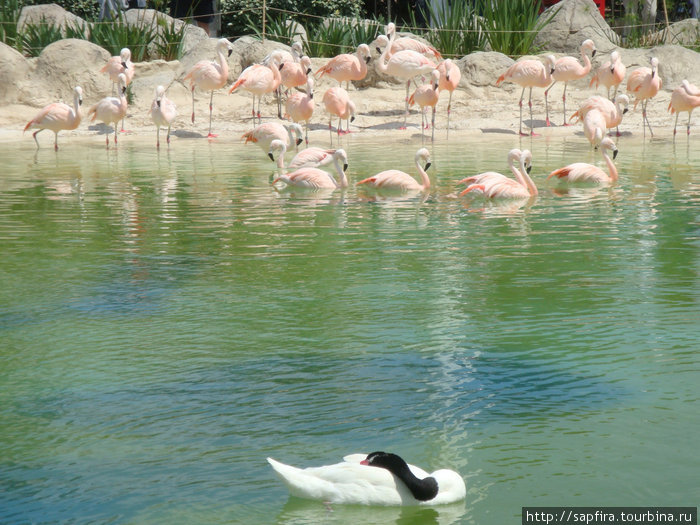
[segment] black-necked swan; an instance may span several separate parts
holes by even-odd
[[[281,463],[271,458],[266,459],[288,488],[291,495],[306,499],[318,500],[331,503],[373,505],[433,505],[453,503],[465,499],[466,489],[463,478],[455,471],[444,469],[438,470],[430,474],[418,467],[407,464],[399,455],[382,452],[374,452],[368,455],[362,454],[353,454],[344,457],[344,461],[336,464],[302,469]]]

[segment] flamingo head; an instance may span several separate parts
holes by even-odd
[[[127,85],[126,76],[122,73],[121,72],[118,76],[119,90],[123,96],[126,92],[126,83]]]
[[[600,143],[599,147],[603,150],[608,150],[612,151],[613,159],[615,159],[617,155],[618,151],[618,150],[613,140],[609,137],[605,137]]]
[[[357,49],[357,53],[358,57],[363,58],[367,64],[370,61],[371,57],[371,51],[368,45],[363,43],[359,45]]]
[[[274,153],[278,151],[280,155],[284,155],[286,151],[286,144],[281,140],[275,138],[270,144],[268,155],[271,161],[275,162]]]
[[[161,107],[161,101],[163,97],[165,92],[165,88],[161,85],[158,85],[155,92],[155,100],[158,107]]]
[[[594,57],[596,53],[595,43],[591,39],[587,39],[582,43],[581,48],[582,50],[586,50],[590,51],[591,55],[591,57]]]
[[[222,38],[217,41],[217,43],[216,47],[218,52],[224,53],[224,51],[227,51],[227,56],[231,56],[233,49],[229,41],[225,38]]]
[[[348,167],[348,160],[346,151],[341,148],[336,150],[335,151],[333,155],[335,161],[336,159],[340,165],[341,160],[343,168],[342,170],[343,172],[347,171]]]
[[[301,42],[297,41],[292,44],[291,49],[293,54],[296,54],[297,57],[302,57],[303,55],[303,48]]]
[[[386,48],[389,44],[389,40],[386,35],[379,35],[376,40],[376,48],[377,52],[381,54],[384,48]]]
[[[307,76],[308,75],[313,72],[312,71],[312,65],[311,61],[309,57],[305,55],[305,56],[302,57],[300,61],[301,65],[305,68],[305,72]]]
[[[622,114],[626,114],[629,110],[628,106],[630,101],[628,96],[624,94],[620,94],[615,98],[615,102],[620,106],[623,108]]]
[[[654,77],[657,72],[659,62],[657,57],[652,57],[650,60],[651,67],[652,71],[652,78]]]
[[[548,67],[549,65],[549,70],[550,75],[554,73],[556,60],[554,56],[555,55],[549,54],[544,57],[545,62]]]
[[[420,148],[416,153],[415,158],[416,162],[422,161],[425,162],[424,170],[426,171],[430,168],[431,164],[430,153],[427,148]]]
[[[120,58],[124,67],[126,67],[126,63],[128,63],[131,59],[131,52],[129,48],[122,48],[120,52]]]
[[[76,86],[74,89],[74,91],[78,98],[78,104],[81,105],[82,105],[83,100],[82,97],[82,89],[80,86]]]
[[[532,154],[529,150],[525,149],[527,150],[522,150],[520,157],[521,162],[525,168],[526,172],[529,174],[531,173],[532,165]]]
[[[390,35],[395,34],[396,30],[396,27],[394,23],[392,21],[385,26],[385,31],[386,35]]]

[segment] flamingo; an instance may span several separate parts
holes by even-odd
[[[376,65],[379,72],[406,81],[405,109],[403,126],[399,129],[406,129],[406,124],[408,112],[410,82],[414,77],[429,73],[437,67],[435,63],[418,52],[408,49],[402,50],[394,54],[391,53],[391,47],[396,33],[392,33],[388,38],[384,35],[380,35],[377,39],[377,41],[383,49]]]
[[[394,39],[390,51],[391,54],[404,50],[412,50],[422,54],[430,54],[437,60],[441,60],[442,56],[439,51],[435,48],[411,37],[399,37]],[[396,32],[396,25],[392,22],[385,27],[385,34],[388,36]]]
[[[52,103],[41,109],[26,125],[24,129],[25,133],[29,128],[39,128],[32,134],[38,149],[39,145],[36,135],[45,129],[53,131],[55,135],[54,150],[58,151],[57,136],[59,131],[64,130],[72,130],[77,128],[81,121],[81,116],[80,107],[82,103],[82,89],[79,85],[74,88],[74,94],[73,107],[61,102]]]
[[[453,93],[458,86],[461,79],[461,69],[450,59],[446,59],[438,65],[438,70],[440,74],[440,78],[439,87],[440,91],[445,90],[449,92],[449,97],[447,109],[447,132],[449,136],[449,124],[451,109],[451,101]]]
[[[107,124],[114,124],[114,138],[115,146],[117,143],[117,123],[123,118],[127,111],[128,106],[126,96],[126,77],[122,72],[119,76],[118,89],[119,97],[106,97],[101,100],[90,108],[88,114],[92,116],[91,121],[99,120]],[[107,133],[106,138],[106,144],[109,148],[109,136]]]
[[[594,109],[598,111],[605,117],[606,122],[606,126],[609,130],[614,127],[619,127],[624,114],[628,112],[629,99],[627,95],[621,94],[616,97],[614,102],[604,97],[596,95],[590,97],[583,102],[577,111],[572,114],[570,120],[576,119],[579,120],[585,119],[586,114],[590,111]],[[618,128],[617,136],[621,136]]]
[[[283,141],[288,148],[293,144],[297,147],[303,140],[301,137],[303,132],[300,126],[295,123],[282,124],[277,122],[269,122],[261,124],[241,137],[246,139],[245,143],[252,142],[256,144],[267,154],[269,150],[271,143],[276,139]],[[293,136],[296,135],[296,140]]]
[[[214,91],[224,87],[228,78],[229,69],[227,59],[231,54],[233,50],[232,46],[226,38],[222,38],[218,40],[216,47],[218,62],[203,60],[196,63],[185,76],[183,80],[190,79],[190,87],[192,94],[192,111],[191,120],[193,124],[195,120],[194,103],[194,91],[196,87],[204,91],[211,91],[209,108],[210,112],[208,138],[212,138],[218,136],[211,133],[211,128],[213,105],[213,97]]]
[[[317,147],[309,147],[298,152],[286,168],[292,171],[302,168],[311,167],[318,168],[332,162],[336,149],[325,149]],[[281,170],[285,170],[284,159],[287,149],[286,143],[282,140],[276,139],[271,142],[268,155],[274,163],[274,153],[278,152],[277,166]]]
[[[463,500],[466,496],[466,487],[463,479],[457,472],[447,469],[440,469],[430,474],[419,467],[407,464],[401,457],[395,454],[382,452],[374,452],[368,455],[362,454],[353,454],[343,457],[344,461],[333,465],[302,469],[278,462],[271,458],[266,459],[287,487],[292,495],[303,498],[339,504],[386,505],[404,506],[409,505],[434,505],[454,503]]]
[[[422,181],[422,183],[417,182],[413,177],[402,171],[393,169],[383,171],[373,176],[360,181],[356,183],[357,186],[362,185],[376,189],[407,191],[421,191],[425,192],[429,190],[431,183],[426,171],[431,165],[429,151],[425,148],[420,148],[416,153],[414,158],[416,166]],[[425,167],[421,166],[420,161],[425,162]]]
[[[539,194],[536,186],[529,175],[531,169],[532,153],[528,150],[511,149],[508,154],[508,164],[516,180],[496,172],[486,172],[463,179],[457,184],[468,184],[467,188],[461,192],[460,197],[475,190],[481,193],[486,197],[492,199],[513,199],[534,197]],[[520,167],[514,166],[517,161]]]
[[[345,172],[348,166],[346,150],[341,149],[337,149],[333,155],[333,162],[338,177],[337,181],[330,173],[320,169],[311,167],[300,168],[288,174],[283,174],[273,181],[272,186],[278,182],[283,182],[288,186],[311,189],[332,189],[345,188],[349,185]]]
[[[301,121],[305,121],[305,141],[308,146],[309,141],[308,136],[309,122],[313,114],[314,108],[313,90],[314,84],[313,77],[309,76],[307,79],[307,93],[295,92],[287,99],[285,107],[286,111],[286,116],[290,117],[293,122],[297,123]]]
[[[532,91],[533,87],[546,87],[550,84],[555,66],[555,59],[553,55],[544,56],[545,64],[538,60],[532,59],[528,59],[520,60],[511,65],[505,73],[498,78],[495,86],[498,86],[505,81],[516,83],[523,88],[519,102],[520,114],[519,135],[526,135],[522,130],[522,106],[525,89],[529,88],[529,98],[528,105],[530,110],[531,136],[535,135],[532,125],[533,121],[532,112]],[[545,95],[546,112],[548,116],[548,101]]]
[[[586,52],[591,52],[591,58],[595,56],[596,51],[594,42],[590,39],[586,39],[581,45],[580,49],[583,65],[574,57],[568,56],[562,57],[556,60],[554,70],[552,74],[553,80],[551,84],[545,91],[545,98],[547,98],[549,92],[554,85],[559,81],[564,81],[564,89],[562,97],[563,104],[564,126],[568,125],[566,118],[566,91],[569,81],[581,79],[585,77],[591,70],[591,62]],[[550,126],[549,116],[547,114],[546,125]]]
[[[649,128],[651,136],[653,137],[653,132],[647,117],[647,112],[646,110],[649,99],[654,97],[662,87],[662,81],[658,73],[658,65],[659,61],[655,56],[650,59],[651,68],[641,67],[631,72],[627,82],[627,91],[635,95],[634,109],[636,109],[638,103],[642,101],[643,128],[645,133],[646,128],[644,126],[645,122]]]
[[[367,74],[367,66],[371,57],[371,52],[368,44],[360,44],[354,54],[341,54],[334,57],[317,71],[314,76],[318,79],[327,75],[339,82],[342,87],[342,82],[347,82],[347,90],[351,81],[358,81],[364,79]]]
[[[118,83],[118,75],[122,73],[125,75],[127,88],[131,83],[133,79],[135,71],[134,65],[131,59],[131,52],[129,48],[122,48],[119,56],[114,56],[110,57],[105,65],[100,71],[108,74],[112,83],[112,95],[114,96],[116,87]],[[124,128],[124,117],[122,119],[120,132],[127,132]]]
[[[263,95],[277,90],[281,83],[281,76],[279,66],[279,55],[273,53],[270,61],[266,65],[258,64],[254,64],[243,70],[236,81],[229,90],[229,94],[238,89],[239,87],[251,93],[253,97],[253,105],[252,114],[254,123],[256,118],[255,105],[255,98],[258,97],[258,102],[257,119],[261,122],[260,106]]]
[[[674,140],[676,135],[678,119],[680,112],[688,111],[687,134],[690,135],[690,123],[692,112],[696,107],[700,106],[700,92],[697,87],[683,79],[681,86],[677,87],[672,93],[670,102],[668,108],[671,114],[676,113],[676,117],[674,125]]]
[[[551,172],[547,178],[548,179],[554,176],[569,182],[585,182],[599,184],[607,184],[614,183],[618,178],[618,173],[614,163],[608,154],[608,150],[613,151],[613,159],[616,158],[618,151],[616,146],[611,138],[607,137],[600,142],[599,148],[608,168],[609,174],[606,174],[603,170],[596,166],[586,163],[574,163],[558,169]]]
[[[302,80],[298,80],[298,83],[293,86],[287,86],[288,77],[295,77],[301,69],[300,62],[303,58],[303,49],[300,42],[294,42],[291,47],[291,52],[284,49],[277,49],[265,57],[261,63],[266,66],[270,61],[273,55],[277,56],[279,60],[279,66],[281,77],[281,83],[289,88],[304,85],[306,82],[306,75],[305,73]],[[276,91],[278,111],[278,118],[282,119],[281,108],[281,99],[280,86]],[[309,60],[309,69],[310,67],[310,58]]]
[[[621,58],[618,51],[613,51],[610,56],[610,60],[600,65],[590,82],[589,87],[591,87],[595,84],[596,90],[600,84],[607,88],[607,97],[611,100],[615,100],[619,86],[624,79],[626,74],[626,67],[622,62]],[[614,87],[614,91],[612,97],[610,95],[610,89]]]
[[[595,109],[588,111],[583,119],[583,124],[584,134],[593,147],[597,147],[605,136],[607,127],[607,122],[605,116],[599,111]]]
[[[415,92],[411,96],[409,100],[410,106],[416,103],[420,106],[422,119],[421,126],[421,133],[423,137],[423,129],[427,127],[425,112],[425,107],[432,107],[432,118],[431,141],[434,141],[435,114],[435,110],[439,97],[439,88],[440,72],[436,69],[431,72],[432,84],[424,84],[416,88]]]
[[[150,113],[152,119],[157,128],[157,148],[160,148],[159,131],[161,126],[167,126],[168,129],[166,139],[167,144],[170,144],[170,135],[171,125],[177,114],[175,103],[165,96],[165,89],[162,85],[158,85],[155,92],[155,97],[152,103]]]
[[[332,115],[338,116],[339,120],[337,131],[338,136],[345,133],[350,133],[349,127],[349,123],[354,121],[355,107],[354,103],[350,100],[348,92],[340,86],[329,88],[324,94],[322,101],[326,110],[329,114],[329,132],[331,128]],[[342,131],[342,119],[347,119],[347,127],[346,131]]]

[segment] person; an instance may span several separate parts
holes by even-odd
[[[174,18],[182,19],[192,17],[197,25],[201,28],[210,36],[210,25],[214,20],[215,9],[214,8],[214,0],[170,0],[170,15]]]

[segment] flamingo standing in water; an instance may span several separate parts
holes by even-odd
[[[348,92],[340,86],[329,88],[324,94],[322,101],[326,110],[329,114],[329,133],[332,128],[331,123],[333,114],[339,118],[337,130],[338,136],[346,133],[350,133],[349,125],[355,118],[355,105],[350,99]],[[342,128],[342,119],[347,119],[347,128],[344,132]]]
[[[320,80],[325,74],[337,81],[342,87],[342,82],[346,82],[349,90],[350,81],[358,81],[364,79],[367,74],[367,66],[371,57],[371,52],[368,44],[360,44],[354,54],[341,54],[334,57],[315,73],[315,77]]]
[[[170,135],[171,125],[177,114],[175,103],[165,96],[165,89],[162,85],[158,85],[155,92],[155,97],[152,103],[150,113],[152,119],[157,128],[157,148],[160,148],[159,133],[160,127],[167,127],[166,143],[170,145]]]
[[[413,191],[420,191],[427,192],[432,184],[426,172],[429,168],[431,164],[429,151],[425,148],[420,148],[415,155],[414,160],[422,182],[420,183],[410,175],[402,171],[393,169],[383,171],[373,176],[360,181],[356,183],[357,187],[361,185],[380,190]],[[425,167],[421,166],[421,161],[425,162]]]
[[[605,117],[607,130],[614,127],[618,128],[617,136],[620,136],[619,127],[624,114],[628,112],[629,99],[627,95],[621,94],[616,97],[614,102],[604,97],[596,95],[590,97],[584,101],[576,112],[571,116],[570,120],[576,119],[583,120],[588,112],[592,110],[597,110]]]
[[[597,147],[605,136],[607,127],[606,117],[600,111],[593,109],[588,111],[583,119],[583,124],[584,134],[593,147]]]
[[[449,137],[449,125],[451,109],[451,101],[453,93],[458,86],[461,79],[461,71],[457,65],[450,59],[446,59],[438,65],[438,69],[440,76],[439,87],[440,91],[449,91],[449,96],[447,110],[447,133]]]
[[[690,123],[692,112],[696,107],[700,106],[700,92],[697,87],[686,80],[683,80],[681,85],[672,91],[671,100],[668,109],[672,115],[675,111],[676,115],[673,134],[675,139],[679,114],[684,111],[688,111],[687,135],[690,136]]]
[[[410,49],[402,50],[394,54],[391,53],[391,47],[396,33],[392,33],[388,38],[384,35],[380,35],[376,40],[383,49],[376,65],[377,70],[381,73],[406,81],[406,87],[404,121],[401,129],[406,129],[406,123],[409,110],[409,92],[411,80],[417,76],[430,73],[437,67],[435,63],[423,55]]]
[[[211,133],[211,128],[213,105],[213,97],[214,91],[224,87],[228,78],[229,69],[227,59],[231,54],[233,49],[226,37],[218,40],[216,47],[218,62],[214,62],[207,60],[203,60],[196,63],[185,76],[183,80],[190,79],[190,87],[192,94],[192,111],[191,120],[193,124],[195,120],[194,103],[194,91],[196,87],[204,91],[211,91],[209,107],[210,113],[208,138],[212,138],[218,136]]]
[[[254,64],[243,70],[236,81],[229,90],[229,94],[240,88],[241,88],[251,93],[253,97],[253,105],[252,114],[254,123],[257,115],[258,122],[261,122],[261,117],[260,106],[263,95],[276,91],[281,83],[281,76],[279,68],[279,55],[273,53],[270,60],[267,65],[258,64]],[[255,106],[255,101],[256,95],[258,98],[258,109],[256,115]]]
[[[436,48],[410,37],[395,37],[391,46],[390,53],[396,53],[403,50],[412,50],[425,55],[426,54],[432,55],[437,60],[441,60],[442,56]],[[389,37],[396,32],[396,25],[392,22],[385,27],[385,34]]]
[[[274,185],[278,182],[283,182],[288,186],[311,189],[332,189],[345,188],[349,185],[345,172],[348,166],[346,150],[341,149],[337,149],[333,155],[333,161],[336,172],[338,176],[337,180],[329,173],[321,169],[310,167],[298,169],[291,173],[281,175],[271,183]]]
[[[274,153],[277,153],[277,167],[281,170],[287,169],[293,171],[301,168],[305,168],[309,167],[318,168],[333,162],[336,149],[326,149],[315,147],[306,148],[297,153],[285,169],[284,159],[287,149],[286,143],[283,140],[275,139],[270,144],[268,155],[273,162],[275,161]]]
[[[290,95],[286,102],[285,108],[287,116],[295,123],[305,121],[305,141],[308,146],[309,141],[308,136],[309,122],[313,114],[314,108],[313,90],[314,84],[313,77],[309,76],[307,79],[307,93],[296,92]]]
[[[558,169],[551,172],[547,178],[548,179],[554,176],[572,183],[581,182],[600,184],[607,184],[614,183],[618,178],[618,173],[615,165],[613,161],[609,156],[608,151],[613,151],[613,159],[616,158],[618,151],[616,146],[611,138],[607,137],[600,142],[599,148],[608,168],[608,174],[598,167],[587,163],[574,163]]]
[[[646,130],[645,123],[649,128],[651,136],[653,137],[653,132],[647,117],[647,107],[648,99],[653,98],[662,87],[662,81],[658,73],[658,60],[655,56],[650,59],[651,68],[641,67],[631,72],[627,82],[627,91],[635,96],[634,110],[638,103],[642,101],[642,110],[644,135]]]
[[[288,148],[292,145],[298,146],[303,140],[302,136],[303,132],[300,126],[295,123],[282,124],[277,122],[270,122],[261,124],[252,130],[244,134],[241,138],[246,138],[245,143],[252,142],[256,144],[267,154],[273,140],[282,140]]]
[[[545,64],[538,60],[532,59],[528,59],[520,60],[511,65],[505,73],[497,79],[496,87],[505,81],[516,83],[523,88],[519,102],[520,112],[519,135],[526,135],[522,130],[522,106],[525,89],[529,88],[529,96],[528,105],[530,110],[531,136],[535,135],[533,127],[532,106],[532,91],[533,87],[540,87],[545,88],[550,84],[555,65],[555,59],[553,55],[544,56]],[[546,112],[548,116],[548,103],[546,95],[545,98]]]
[[[114,96],[115,92],[115,88],[118,84],[118,75],[122,73],[125,75],[127,88],[131,83],[133,79],[135,71],[134,65],[131,59],[131,52],[129,48],[122,48],[119,56],[114,56],[110,57],[104,67],[99,71],[108,74],[112,83],[112,95]],[[124,119],[123,117],[121,124],[120,132],[127,132],[124,128]]]
[[[532,153],[528,150],[511,149],[508,154],[508,164],[516,180],[496,172],[486,172],[463,179],[457,184],[468,184],[467,188],[460,193],[460,197],[474,191],[481,193],[484,197],[499,199],[530,198],[538,195],[538,191],[536,186],[529,175],[531,169]],[[515,166],[516,161],[520,166]]]
[[[436,106],[439,99],[439,88],[440,74],[437,69],[431,72],[432,83],[428,84],[424,84],[416,88],[415,92],[411,96],[409,100],[409,105],[418,104],[421,109],[421,134],[423,137],[423,130],[427,128],[427,119],[425,115],[425,107],[432,107],[432,116],[431,141],[434,141],[434,135]]]
[[[595,44],[591,39],[587,39],[582,44],[580,49],[583,65],[575,57],[567,56],[562,57],[556,60],[554,70],[552,74],[553,81],[549,87],[545,90],[545,98],[547,98],[548,93],[555,84],[559,81],[564,82],[564,88],[562,98],[563,104],[564,126],[568,125],[566,117],[566,91],[569,81],[581,79],[588,75],[591,70],[591,62],[586,52],[589,51],[593,58],[596,53]],[[547,114],[546,125],[550,126],[549,116]]]
[[[82,89],[79,85],[74,88],[74,95],[73,106],[58,102],[50,104],[41,109],[25,126],[24,132],[31,128],[39,128],[32,134],[38,149],[39,145],[36,135],[45,129],[53,131],[55,135],[54,150],[58,151],[57,136],[59,131],[64,130],[72,130],[77,128],[81,121],[81,116],[80,107],[82,103]]]
[[[622,62],[621,58],[618,51],[613,51],[608,61],[600,65],[590,82],[589,87],[595,86],[596,90],[600,84],[607,88],[607,98],[611,100],[615,100],[619,86],[624,79],[626,74],[626,67]],[[614,87],[614,91],[612,97],[610,95],[610,89]]]
[[[119,75],[118,89],[119,97],[106,97],[101,100],[90,108],[88,114],[92,116],[91,121],[99,120],[105,123],[114,125],[114,143],[117,144],[117,124],[126,114],[128,106],[126,96],[126,78],[123,73]],[[106,146],[109,147],[109,134],[106,134]]]

